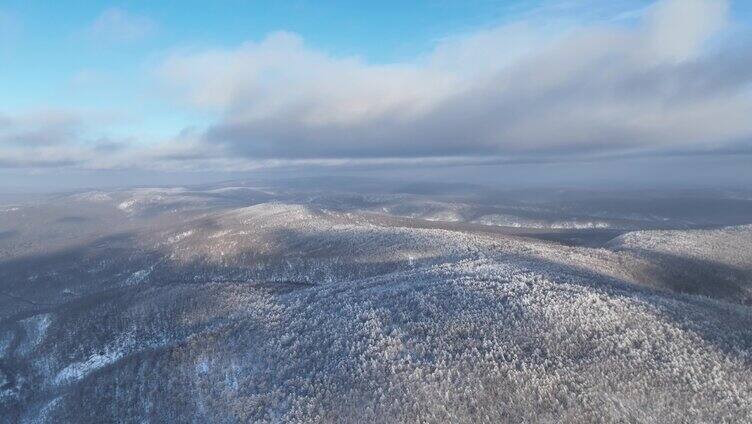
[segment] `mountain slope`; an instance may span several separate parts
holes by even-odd
[[[744,421],[752,412],[752,310],[741,301],[716,290],[703,297],[667,284],[647,271],[667,272],[675,264],[654,259],[664,251],[702,267],[708,260],[745,270],[748,227],[696,232],[627,233],[602,248],[575,247],[474,226],[446,225],[279,200],[240,207],[226,206],[145,216],[119,210],[133,224],[125,237],[109,235],[37,257],[29,253],[2,262],[3,290],[26,301],[5,297],[0,324],[0,413],[13,422],[393,422],[397,421],[454,422],[693,422]]]

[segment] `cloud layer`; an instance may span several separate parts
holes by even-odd
[[[337,58],[307,46],[299,36],[286,32],[274,33],[259,42],[248,42],[236,48],[175,53],[160,66],[160,75],[189,105],[221,112],[221,120],[206,130],[202,141],[232,154],[250,158],[362,158],[509,155],[561,156],[643,150],[661,151],[723,148],[726,144],[743,142],[752,136],[752,104],[748,87],[752,79],[752,54],[725,46],[722,37],[727,21],[727,3],[713,0],[667,0],[648,9],[636,25],[587,25],[552,32],[534,30],[536,22],[520,22],[442,41],[429,55],[409,63],[374,65],[357,58]]]
[[[148,17],[133,14],[125,10],[113,7],[105,10],[94,20],[88,30],[89,35],[95,40],[99,40],[115,42],[130,42],[142,39],[150,35],[155,31],[157,26],[155,22]]]
[[[287,164],[427,164],[562,161],[624,155],[653,156],[710,152],[752,153],[752,47],[746,38],[730,40],[729,4],[720,0],[664,0],[638,12],[638,19],[572,23],[532,14],[509,23],[439,40],[430,52],[399,63],[371,63],[359,57],[340,57],[312,47],[297,33],[279,32],[229,48],[176,50],[156,61],[155,72],[162,91],[191,114],[212,117],[191,128],[174,128],[175,136],[165,140],[149,140],[134,126],[130,138],[113,143],[91,118],[62,111],[0,114],[0,167],[76,166],[85,168],[214,169],[246,169]],[[133,41],[148,35],[156,27],[151,19],[108,8],[88,30],[102,40]]]

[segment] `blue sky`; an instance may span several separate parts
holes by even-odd
[[[711,154],[748,154],[752,129],[743,118],[750,110],[750,2],[703,0],[598,0],[365,2],[265,1],[74,2],[0,1],[0,109],[0,135],[0,168],[13,169],[15,174],[82,170],[211,170],[217,172],[287,166],[420,163],[435,166],[451,162],[488,163],[588,160],[603,158]]]
[[[357,55],[376,62],[387,62],[413,57],[427,50],[441,37],[501,21],[510,13],[518,13],[531,7],[520,2],[386,2],[238,1],[217,1],[131,2],[120,4],[104,1],[61,2],[53,4],[47,1],[10,1],[1,4],[6,26],[0,65],[0,107],[4,110],[65,107],[150,110],[155,119],[140,116],[142,128],[165,136],[177,125],[185,125],[202,117],[186,113],[173,112],[174,105],[148,95],[153,83],[149,74],[149,66],[172,49],[194,46],[232,46],[247,40],[261,39],[270,32],[284,30],[301,34],[309,43],[336,55]],[[143,34],[123,39],[100,40],[90,33],[91,26],[106,13],[115,10],[137,21],[134,25],[143,27]],[[106,95],[96,86],[98,82],[108,85]]]
[[[415,1],[352,2],[346,1],[216,1],[128,2],[120,5],[105,1],[57,2],[26,0],[0,2],[5,25],[0,82],[5,95],[1,98],[3,107],[34,107],[40,104],[79,102],[96,107],[108,101],[89,92],[85,98],[70,99],[72,93],[81,94],[79,87],[70,87],[82,75],[100,73],[118,79],[124,86],[107,94],[118,101],[131,101],[132,88],[148,89],[144,68],[171,49],[195,46],[233,46],[248,40],[258,40],[271,32],[283,30],[300,34],[308,43],[334,55],[359,56],[371,62],[384,63],[412,59],[428,51],[442,38],[499,24],[557,3],[537,1]],[[108,11],[119,11],[135,21],[134,25],[143,29],[143,34],[121,40],[116,34],[109,40],[98,40],[97,34],[90,34],[91,26]],[[550,6],[560,19],[590,19],[642,8],[648,2],[634,1],[601,2],[598,7]]]

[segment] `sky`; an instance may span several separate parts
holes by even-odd
[[[611,184],[632,181],[655,185],[669,181],[689,185],[746,185],[752,180],[752,2],[715,0],[542,0],[538,1],[462,0],[354,2],[338,1],[187,1],[141,2],[0,0],[0,190],[201,181],[236,177],[245,173],[406,173],[508,182],[555,181]]]

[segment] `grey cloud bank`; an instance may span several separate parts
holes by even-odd
[[[223,118],[205,131],[204,142],[235,155],[258,159],[432,157],[488,155],[511,156],[528,155],[561,158],[584,153],[618,154],[622,153],[713,150],[748,143],[752,130],[752,105],[749,89],[752,73],[750,50],[729,45],[723,40],[727,9],[725,1],[670,1],[654,4],[636,26],[588,26],[573,28],[554,35],[534,30],[534,22],[517,23],[440,43],[432,54],[413,63],[372,65],[355,58],[335,58],[310,48],[296,34],[276,33],[257,43],[247,43],[235,49],[179,53],[167,59],[160,69],[161,75],[193,106],[221,111]]]
[[[607,159],[684,157],[682,164],[700,160],[685,158],[705,156],[735,164],[746,159],[752,150],[752,52],[749,31],[737,29],[728,17],[729,2],[704,0],[664,0],[638,12],[638,18],[571,24],[532,14],[510,23],[440,40],[431,52],[402,63],[374,64],[357,57],[337,57],[307,45],[301,36],[287,32],[273,32],[260,41],[248,41],[236,47],[174,50],[158,59],[153,67],[157,83],[166,90],[151,93],[163,100],[177,101],[186,112],[211,117],[188,128],[176,128],[172,137],[153,138],[132,124],[129,135],[108,135],[91,114],[62,111],[0,114],[0,167],[8,169],[123,170],[178,172],[238,172],[287,167],[325,169],[375,169],[407,167],[438,168],[461,165],[500,167],[511,164],[526,164],[528,173],[545,172],[540,163],[595,163]],[[117,8],[103,12],[88,31],[109,31],[99,36],[131,42],[152,32],[156,25],[147,17],[131,15]]]

